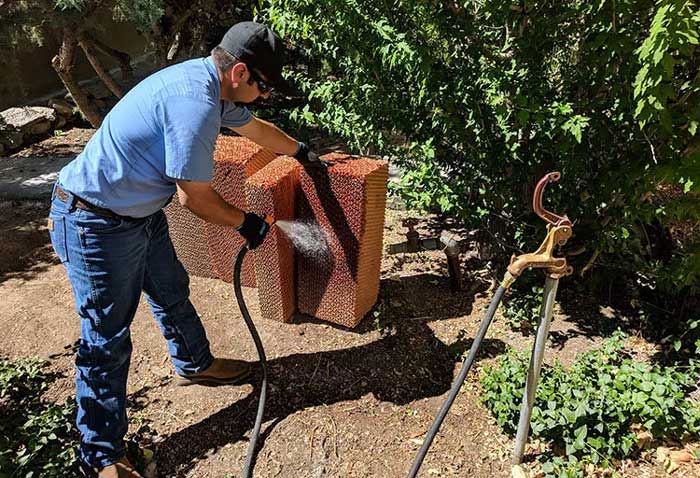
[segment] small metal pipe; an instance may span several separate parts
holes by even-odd
[[[408,249],[411,252],[416,252],[420,250],[421,246],[421,241],[420,236],[418,232],[412,229],[410,229],[406,234]]]
[[[535,342],[533,348],[521,408],[515,446],[512,456],[512,463],[516,465],[521,464],[530,428],[530,421],[535,399],[538,381],[549,332],[559,279],[552,278],[548,274],[545,284],[538,328]]]
[[[459,256],[460,250],[459,242],[449,235],[443,234],[440,238],[440,242],[444,247],[444,251],[446,255],[450,280],[451,290],[455,292],[462,290],[461,265]]]

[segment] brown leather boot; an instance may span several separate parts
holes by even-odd
[[[83,471],[86,477],[91,478],[143,478],[132,466],[125,456],[116,463],[100,469],[87,469],[83,466]]]
[[[247,379],[251,374],[252,369],[250,363],[244,361],[229,359],[215,358],[211,366],[207,369],[198,373],[184,376],[180,375],[176,375],[176,383],[181,386],[186,386],[196,384],[208,386],[214,386],[238,384]]]

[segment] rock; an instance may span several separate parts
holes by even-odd
[[[58,116],[58,117],[55,124],[53,125],[54,129],[59,129],[66,125],[67,123],[67,119],[63,116]]]
[[[42,135],[48,132],[52,129],[52,121],[45,120],[45,121],[36,122],[24,128],[24,133],[31,136],[34,135]]]
[[[12,150],[18,148],[22,145],[24,137],[23,133],[20,131],[10,130],[6,130],[0,129],[0,144],[3,144],[3,149]]]
[[[74,113],[74,106],[70,103],[64,99],[57,98],[53,98],[48,101],[48,106],[54,109],[60,116],[68,118],[72,117]]]
[[[35,125],[46,122],[51,123],[56,120],[56,113],[54,109],[46,107],[38,107],[32,106],[30,107],[14,107],[0,112],[0,129],[7,129],[19,131],[23,131]]]

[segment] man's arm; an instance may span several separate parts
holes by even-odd
[[[244,126],[231,128],[235,132],[249,139],[257,144],[277,153],[293,156],[298,151],[298,142],[285,133],[273,124],[253,116],[252,120]]]
[[[215,191],[211,187],[210,183],[203,182],[178,180],[176,183],[179,202],[183,206],[191,211],[200,218],[208,222],[238,228],[244,222],[244,212],[228,203]]]

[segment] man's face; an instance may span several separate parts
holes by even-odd
[[[237,63],[229,72],[231,90],[227,93],[228,99],[238,103],[252,103],[260,97],[269,98],[271,91],[266,76],[249,68],[243,63]]]

